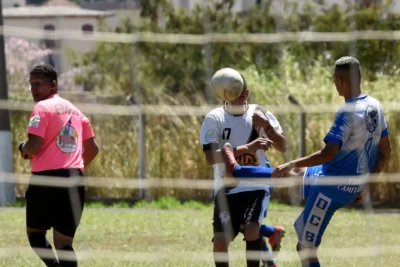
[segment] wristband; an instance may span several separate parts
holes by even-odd
[[[19,151],[22,153],[23,153],[22,148],[22,147],[24,144],[24,142],[21,142],[18,147]],[[28,155],[24,154],[24,159],[28,159]]]
[[[23,153],[22,148],[22,147],[24,144],[24,142],[21,142],[18,147],[18,150],[22,153]]]

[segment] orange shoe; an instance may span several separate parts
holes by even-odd
[[[274,226],[275,230],[274,234],[268,238],[273,251],[276,252],[280,251],[282,238],[284,237],[285,232],[285,228],[282,226]]]
[[[236,159],[235,160],[233,149],[230,143],[226,143],[223,147],[222,152],[223,159],[225,164],[226,172],[228,176],[233,177],[233,175],[232,173],[234,168],[237,164]]]

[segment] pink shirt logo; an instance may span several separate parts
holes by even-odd
[[[56,143],[60,150],[65,153],[72,153],[76,151],[78,144],[78,135],[74,128],[71,126],[72,122],[73,121],[69,120],[68,125],[62,128],[58,136],[57,135]]]

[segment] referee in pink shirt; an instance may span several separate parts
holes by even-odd
[[[38,65],[31,70],[30,79],[31,93],[36,104],[30,117],[28,129],[28,141],[20,144],[19,148],[22,158],[31,160],[32,178],[26,194],[26,219],[28,240],[32,248],[47,266],[54,266],[73,267],[78,266],[76,255],[72,246],[75,233],[80,222],[84,206],[85,192],[84,186],[59,187],[55,186],[40,186],[34,184],[35,175],[67,178],[82,176],[84,169],[94,159],[98,152],[98,148],[90,122],[74,105],[57,95],[57,72],[49,65]],[[53,227],[54,244],[59,260],[54,253],[50,244],[46,238],[46,232]]]

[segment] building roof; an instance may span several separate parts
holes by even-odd
[[[28,18],[37,17],[89,17],[87,16],[93,17],[114,16],[113,12],[93,10],[89,9],[84,9],[79,7],[58,5],[55,6],[51,5],[45,5],[41,6],[28,6],[8,8],[3,8],[3,14],[4,18],[13,18],[30,17]]]

